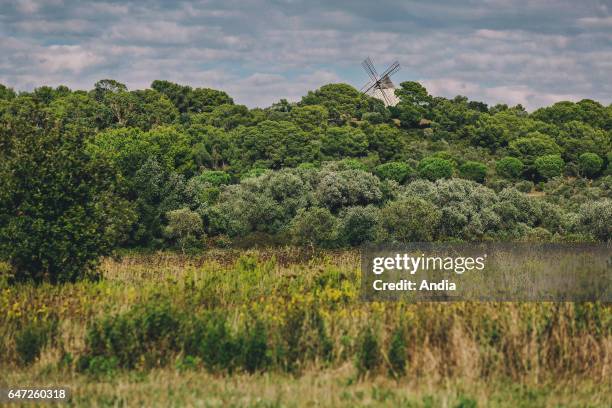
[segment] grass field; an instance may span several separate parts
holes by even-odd
[[[185,256],[172,253],[132,254],[103,261],[103,279],[58,286],[25,284],[12,286],[2,283],[0,295],[0,382],[12,386],[45,386],[53,384],[71,387],[74,405],[84,406],[381,406],[386,405],[447,407],[498,406],[610,406],[612,402],[612,306],[596,303],[574,304],[532,303],[364,303],[359,300],[359,255],[357,251],[317,252],[289,248],[257,251],[221,250],[198,256]]]

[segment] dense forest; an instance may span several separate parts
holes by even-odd
[[[44,87],[20,94],[0,84],[0,258],[10,262],[18,277],[70,282],[97,264],[99,257],[119,248],[173,248],[185,252],[202,250],[208,247],[299,244],[331,248],[355,246],[370,242],[521,240],[578,242],[607,241],[612,237],[612,108],[591,100],[558,103],[529,113],[521,106],[489,105],[460,96],[450,99],[432,96],[417,82],[403,82],[396,92],[401,103],[390,108],[345,84],[329,84],[307,94],[297,104],[282,100],[265,109],[237,105],[225,92],[155,80],[150,89],[130,91],[124,84],[108,79],[97,82],[91,91]]]

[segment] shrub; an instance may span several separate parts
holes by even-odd
[[[31,322],[17,332],[15,336],[16,351],[21,361],[24,365],[28,365],[34,362],[39,357],[42,350],[55,334],[57,327],[57,320],[52,320],[49,322]]]
[[[381,362],[381,358],[378,341],[373,331],[370,327],[367,327],[359,338],[358,343],[356,357],[356,365],[359,375],[362,376],[369,372],[373,371],[378,368]]]
[[[434,183],[423,180],[415,181],[407,186],[405,192],[406,196],[420,197],[438,208],[440,212],[439,222],[437,225],[436,236],[458,238],[471,240],[482,239],[484,234],[495,232],[499,226],[500,220],[495,208],[498,198],[494,191],[475,182],[462,179],[450,179],[446,180],[439,180]]]
[[[267,330],[263,323],[259,320],[255,320],[254,324],[250,327],[247,327],[243,335],[243,346],[242,363],[244,368],[250,373],[254,373],[267,367],[270,362],[270,359],[268,354],[267,335]]]
[[[515,188],[519,191],[524,193],[528,193],[532,191],[534,187],[534,183],[530,181],[526,180],[524,180],[518,182],[514,184],[514,188]]]
[[[607,199],[596,201],[592,201],[582,204],[579,210],[579,215],[578,226],[581,231],[585,233],[590,234],[602,241],[610,241],[612,238],[612,200]]]
[[[377,112],[367,112],[362,115],[362,120],[366,121],[372,124],[379,124],[383,123],[385,119],[383,115],[381,113]]]
[[[354,246],[359,245],[365,242],[371,242],[375,240],[379,223],[379,211],[375,206],[358,207],[360,206],[346,208],[340,215],[339,240],[344,243]]]
[[[496,163],[496,170],[498,174],[502,177],[513,180],[518,179],[521,175],[525,167],[523,163],[520,159],[513,157],[504,157]]]
[[[549,179],[561,175],[565,164],[561,156],[557,155],[546,155],[537,158],[534,163],[535,168],[539,175],[545,179]]]
[[[140,305],[125,313],[115,316],[107,316],[100,320],[95,321],[89,328],[85,339],[86,351],[79,361],[79,367],[85,371],[89,370],[96,357],[115,358],[118,367],[127,368],[134,368],[142,360],[146,366],[156,366],[164,363],[170,354],[178,350],[177,338],[180,320],[170,307],[167,301],[156,299],[156,302],[151,302]]]
[[[470,180],[480,183],[484,183],[487,171],[487,167],[483,164],[478,162],[471,161],[467,161],[459,167],[459,173],[461,177]]]
[[[388,357],[390,365],[389,370],[389,374],[394,377],[397,378],[405,374],[406,364],[406,345],[404,329],[400,325],[393,331],[388,353]]]
[[[197,236],[201,234],[203,230],[203,223],[199,214],[186,208],[170,211],[166,215],[168,222],[165,233],[169,238],[176,238],[184,254],[186,247],[193,247],[197,242]]]
[[[363,205],[379,203],[382,199],[381,183],[379,179],[370,173],[358,170],[346,170],[344,171],[332,172],[325,175],[318,184],[315,193],[316,197],[320,203],[332,211],[336,211],[345,206]]]
[[[337,221],[327,208],[314,207],[310,209],[300,209],[295,217],[291,222],[290,227],[290,232],[294,241],[299,244],[304,244],[326,246],[332,246],[337,236]]]
[[[231,180],[231,178],[229,174],[223,171],[205,170],[200,174],[195,177],[199,179],[203,182],[207,182],[214,186],[219,186],[229,184]]]
[[[420,177],[433,181],[444,178],[450,178],[453,174],[453,165],[451,161],[440,158],[434,157],[427,157],[419,162],[418,169],[418,173]]]
[[[596,175],[601,169],[603,165],[603,159],[594,153],[584,153],[578,158],[578,163],[581,174],[587,177],[592,177]]]
[[[205,365],[210,371],[221,370],[232,370],[237,363],[238,355],[240,351],[240,345],[234,336],[229,332],[225,315],[214,312],[210,312],[203,316],[185,321],[182,330],[184,342],[183,347],[184,353],[189,356],[196,356],[202,360]]]
[[[113,356],[109,357],[105,356],[96,356],[89,358],[82,358],[77,361],[77,369],[82,372],[84,372],[95,377],[112,377],[119,366],[118,359]]]
[[[388,179],[393,180],[401,184],[411,175],[413,171],[408,164],[400,162],[389,162],[380,165],[376,167],[375,172],[377,176],[383,180],[387,180]]]
[[[409,197],[398,201],[392,202],[381,210],[381,223],[387,239],[393,242],[400,242],[431,241],[434,237],[441,216],[440,212],[435,206],[424,200],[416,197]]]

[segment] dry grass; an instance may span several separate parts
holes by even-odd
[[[504,303],[366,303],[359,301],[359,255],[357,251],[326,252],[320,253],[290,248],[282,250],[217,251],[198,256],[185,256],[172,253],[126,254],[120,259],[106,259],[103,264],[104,280],[52,287],[25,285],[0,288],[0,307],[8,312],[0,315],[0,383],[42,385],[56,383],[70,386],[75,392],[75,405],[86,406],[414,406],[468,406],[472,400],[483,406],[611,406],[612,387],[609,370],[612,366],[612,309],[610,305],[594,304]],[[161,293],[172,300],[173,306],[182,310],[188,307],[222,310],[235,329],[253,314],[264,320],[269,328],[271,351],[283,340],[288,310],[297,306],[319,311],[334,349],[329,362],[303,358],[292,375],[275,366],[253,376],[239,371],[232,375],[212,374],[201,365],[188,370],[175,368],[174,362],[182,358],[179,352],[168,365],[151,369],[140,367],[131,371],[120,370],[109,376],[96,377],[77,372],[74,363],[64,367],[58,362],[68,353],[75,359],[87,349],[84,341],[88,326],[102,317],[125,312]],[[31,366],[20,365],[15,352],[15,333],[28,321],[58,319],[61,325],[56,339],[45,347],[37,361]],[[353,364],[359,348],[358,339],[365,326],[374,327],[383,357],[383,363],[360,380]],[[390,333],[401,323],[406,325],[407,374],[397,382],[387,375]],[[306,351],[313,334],[306,333]]]

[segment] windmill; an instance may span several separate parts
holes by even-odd
[[[390,78],[390,76],[397,72],[400,68],[399,62],[397,60],[392,64],[379,76],[370,57],[367,57],[361,64],[364,69],[370,78],[370,81],[365,86],[361,88],[361,92],[370,96],[374,97],[383,101],[386,106],[394,106],[400,101],[395,94],[395,87]]]

